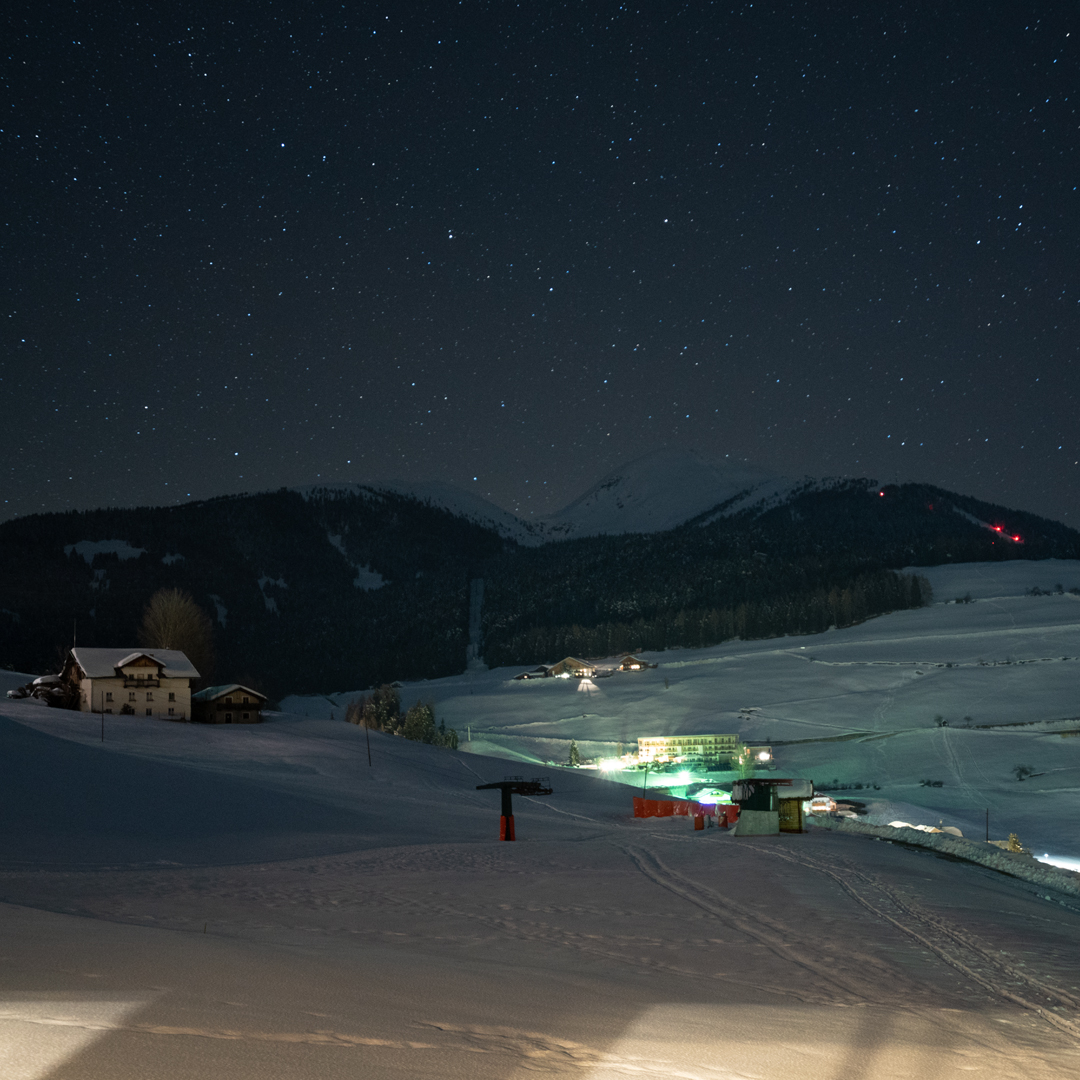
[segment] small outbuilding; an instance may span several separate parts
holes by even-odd
[[[520,681],[547,677],[549,673],[549,669],[542,665],[529,671],[523,672],[513,677],[515,681]]]
[[[654,668],[658,665],[648,663],[634,655],[626,654],[618,666],[617,670],[622,671],[632,671],[645,670],[650,668]]]
[[[197,722],[208,723],[259,723],[262,719],[261,712],[268,698],[253,689],[237,684],[227,684],[207,688],[192,695],[192,719]]]
[[[775,835],[781,832],[803,832],[802,802],[812,798],[814,793],[812,781],[804,779],[779,779],[754,777],[740,780],[733,784],[732,799],[741,807],[736,835]]]

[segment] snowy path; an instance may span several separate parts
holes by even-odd
[[[627,788],[589,774],[556,772],[550,798],[514,800],[519,844],[497,843],[497,801],[474,787],[519,767],[373,735],[369,770],[361,731],[339,721],[278,719],[257,728],[222,730],[115,719],[102,745],[84,717],[20,705],[0,707],[0,1073],[7,1080],[138,1080],[228,1076],[233,1080],[318,1077],[532,1077],[852,1080],[907,1077],[1064,1078],[1080,1074],[1080,911],[1047,901],[1035,887],[924,851],[818,830],[801,836],[739,838],[717,829],[694,833],[686,819],[634,821]],[[1010,734],[929,730],[876,741],[871,747],[946,740],[959,769],[966,740],[1011,740]]]

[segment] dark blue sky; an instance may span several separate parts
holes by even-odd
[[[4,17],[2,434],[0,516],[110,504],[153,504],[320,481],[441,479],[462,484],[520,513],[554,511],[620,462],[665,444],[736,456],[785,472],[921,480],[1073,522],[1080,490],[1077,433],[1080,21],[1070,5],[687,4],[295,4],[18,4]]]

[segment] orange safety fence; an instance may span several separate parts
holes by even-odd
[[[739,808],[736,804],[704,804],[687,800],[657,800],[634,796],[633,800],[634,818],[684,816],[699,818],[709,815],[717,817],[717,824],[727,828],[738,820]]]

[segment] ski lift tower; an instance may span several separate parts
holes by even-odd
[[[551,794],[554,790],[550,787],[549,778],[543,777],[526,780],[519,776],[505,777],[503,781],[476,786],[476,790],[499,789],[502,793],[501,798],[500,841],[515,841],[515,834],[512,804],[512,794],[527,796],[538,796]]]

